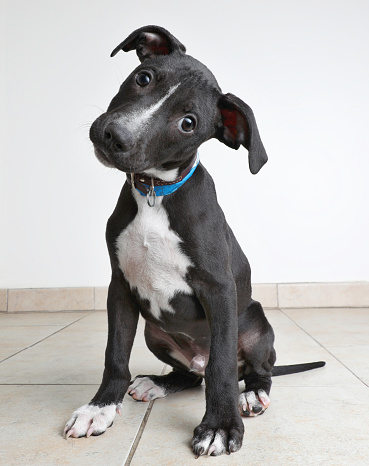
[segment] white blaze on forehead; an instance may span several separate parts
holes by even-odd
[[[168,91],[159,101],[152,105],[146,108],[142,108],[139,110],[126,115],[120,119],[120,123],[124,123],[126,127],[129,131],[137,133],[138,131],[143,130],[150,120],[154,115],[162,106],[167,99],[174,93],[181,83],[177,83],[177,84],[171,87]]]

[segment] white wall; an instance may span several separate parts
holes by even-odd
[[[138,63],[135,53],[121,53],[113,59],[109,58],[110,51],[133,30],[149,23],[165,26],[186,45],[189,53],[202,61],[214,72],[224,92],[233,92],[246,101],[254,110],[270,160],[258,175],[252,176],[247,169],[247,153],[243,148],[236,152],[213,140],[201,148],[202,160],[216,180],[220,202],[252,265],[254,282],[369,280],[368,172],[369,44],[369,3],[364,0],[332,0],[184,1],[66,0],[62,1],[22,0],[2,1],[1,5],[2,31],[1,142],[0,287],[106,286],[110,273],[104,237],[105,223],[116,202],[125,175],[103,167],[95,160],[88,136],[88,126],[106,107],[121,81]],[[242,176],[243,186],[232,186],[232,180]]]

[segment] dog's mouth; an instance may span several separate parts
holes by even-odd
[[[110,161],[106,154],[95,145],[94,146],[94,152],[96,157],[103,165],[108,167],[115,168],[113,164]]]
[[[126,157],[124,161],[120,158],[117,158],[107,153],[100,148],[94,144],[94,151],[95,155],[100,162],[105,166],[110,168],[114,168],[125,173],[141,173],[151,168],[149,166],[141,164],[137,164],[131,163],[130,157]]]
[[[137,160],[137,154],[131,154],[127,151],[126,153],[118,154],[111,153],[100,147],[98,144],[94,143],[94,151],[97,158],[104,166],[116,169],[127,174],[143,174],[166,181],[171,182],[177,178],[180,171],[186,168],[188,168],[189,164],[193,163],[196,156],[191,155],[181,163],[181,160],[176,160],[165,162],[159,166],[152,163],[151,164],[145,163],[145,157],[141,156],[139,160]]]

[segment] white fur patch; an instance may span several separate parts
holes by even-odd
[[[165,392],[162,388],[158,386],[148,377],[137,377],[129,387],[127,391],[134,399],[138,400],[149,401],[158,398],[164,397],[166,396]]]
[[[170,182],[175,180],[179,177],[178,176],[179,169],[177,168],[170,170],[164,170],[156,169],[152,168],[152,169],[145,170],[144,174],[150,175],[156,178],[158,178],[164,181]]]
[[[215,434],[214,439],[212,434],[208,435],[201,441],[192,440],[192,444],[194,451],[201,455],[212,455],[217,456],[222,454],[226,452],[226,447],[227,437],[226,432],[222,430],[218,430]]]
[[[256,405],[258,401],[256,397],[255,392],[251,391],[246,393],[246,400],[249,406],[250,411],[252,411],[254,406]]]
[[[204,455],[207,454],[207,453],[213,437],[212,435],[208,435],[202,440],[198,442],[192,442],[192,446],[194,447],[196,446],[197,451],[201,451],[203,448],[203,453]]]
[[[206,359],[203,355],[199,354],[192,358],[190,365],[190,372],[193,372],[202,376],[205,376],[205,368],[207,364],[207,360]]]
[[[170,356],[174,359],[180,362],[185,366],[188,368],[190,368],[190,362],[181,352],[177,351],[171,351],[170,353],[169,351],[169,356]]]
[[[131,133],[136,135],[142,133],[146,128],[152,118],[155,114],[169,97],[174,93],[181,83],[177,83],[168,90],[167,94],[162,97],[159,101],[149,107],[143,108],[135,112],[130,113],[122,117],[118,122],[125,125],[125,126]]]
[[[270,404],[270,399],[266,392],[263,390],[258,390],[258,397],[261,403],[266,407],[268,407]]]
[[[78,437],[87,435],[88,436],[95,434],[99,434],[105,431],[113,422],[116,412],[117,406],[113,404],[100,407],[93,405],[87,404],[74,411],[71,418],[67,423],[64,430],[66,437]]]
[[[155,207],[148,207],[146,197],[140,195],[137,191],[133,191],[138,207],[138,212],[134,219],[120,235],[117,240],[117,251],[120,267],[131,288],[138,291],[140,298],[150,302],[150,312],[159,320],[162,310],[174,313],[174,308],[168,303],[178,293],[192,294],[192,290],[184,279],[188,269],[193,264],[180,248],[181,239],[170,227],[167,213],[162,204],[162,198],[157,196]]]
[[[221,454],[225,453],[226,449],[226,448],[225,444],[226,440],[225,432],[219,431],[216,434],[214,439],[208,451],[209,456],[213,454],[215,456],[221,455]]]
[[[199,375],[203,377],[205,376],[205,368],[207,364],[207,359],[203,355],[199,354],[193,357],[191,361],[181,352],[176,350],[168,353],[174,359],[182,364],[189,369],[189,371]]]
[[[252,417],[259,415],[266,410],[270,403],[270,399],[264,390],[258,390],[257,396],[254,391],[244,392],[240,394],[238,402],[241,413],[249,410],[249,416]],[[255,413],[255,408],[259,411]]]

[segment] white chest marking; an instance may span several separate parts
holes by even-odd
[[[135,218],[119,236],[117,240],[117,251],[120,267],[131,288],[136,288],[141,299],[149,300],[151,312],[156,318],[160,318],[161,310],[165,310],[174,314],[174,310],[170,304],[170,300],[178,293],[192,294],[192,290],[184,279],[188,268],[193,264],[180,248],[181,239],[170,227],[167,213],[162,204],[162,198],[157,196],[155,207],[149,207],[145,198],[134,189],[134,194],[138,207],[138,212]]]

